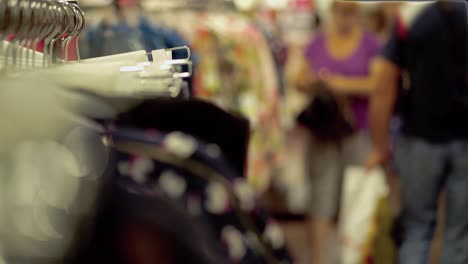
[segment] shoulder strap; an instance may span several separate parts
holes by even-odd
[[[407,27],[404,22],[402,18],[399,15],[396,19],[396,28],[397,36],[399,40],[405,40],[407,37],[408,31]]]

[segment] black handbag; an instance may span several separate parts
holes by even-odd
[[[352,134],[354,131],[353,125],[347,120],[343,112],[343,110],[336,97],[324,82],[318,82],[309,90],[314,91],[314,95],[306,108],[301,112],[297,118],[297,122],[308,129],[318,140],[324,141],[339,142],[344,138]]]

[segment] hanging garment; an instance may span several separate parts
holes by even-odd
[[[199,219],[210,233],[211,237],[219,241],[225,255],[229,257],[231,263],[290,263],[291,261],[285,248],[283,235],[279,226],[269,219],[266,213],[257,205],[255,193],[249,186],[243,177],[233,171],[219,148],[214,144],[207,144],[192,137],[178,132],[174,132],[167,134],[153,130],[141,130],[115,127],[110,130],[109,136],[113,142],[117,142],[116,169],[115,179],[121,187],[131,193],[143,194],[151,196],[161,193],[184,206],[189,214]]]
[[[84,222],[78,232],[80,233],[62,263],[106,263],[127,264],[141,263],[141,259],[144,258],[145,263],[183,264],[188,262],[199,264],[208,264],[227,263],[227,259],[220,255],[220,246],[209,235],[196,218],[191,216],[179,203],[173,201],[165,194],[158,192],[153,192],[151,196],[140,187],[134,185],[129,191],[130,186],[123,187],[119,182],[114,180],[116,167],[111,166],[100,192],[96,214],[89,222]]]
[[[89,29],[83,41],[88,48],[88,54],[83,49],[83,58],[90,58],[111,55],[143,49],[149,52],[153,50],[183,46],[188,45],[186,40],[175,31],[159,26],[151,24],[142,16],[137,27],[133,28],[123,21],[113,25],[105,21],[103,21],[94,28]],[[183,58],[187,54],[181,54],[177,50],[174,54],[174,58]]]
[[[178,29],[191,43],[195,53],[200,54],[193,80],[193,93],[195,97],[203,98],[215,103],[225,109],[234,109],[242,113],[249,119],[252,129],[248,155],[249,166],[247,174],[249,181],[255,188],[257,192],[263,192],[267,189],[272,177],[281,166],[282,150],[284,135],[280,116],[281,110],[279,89],[277,81],[274,61],[267,41],[258,28],[248,19],[244,16],[232,13],[218,12],[182,11],[164,19],[164,23]]]
[[[271,52],[272,57],[274,61],[274,65],[276,72],[275,76],[277,80],[279,92],[282,97],[284,97],[286,92],[285,89],[286,89],[285,76],[284,76],[286,61],[287,63],[288,48],[286,44],[283,40],[279,34],[278,30],[275,30],[275,28],[267,23],[257,21],[255,24],[263,34],[268,44],[269,49]]]
[[[238,174],[242,174],[245,172],[247,156],[247,151],[250,131],[249,122],[243,117],[230,114],[211,103],[203,100],[197,99],[183,100],[167,98],[156,98],[158,99],[145,100],[130,110],[118,116],[115,122],[117,125],[144,129],[150,129],[152,128],[167,132],[180,131],[194,136],[207,142],[213,143],[218,145]]]

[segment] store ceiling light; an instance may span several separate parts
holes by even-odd
[[[112,0],[79,0],[79,5],[85,7],[90,7],[88,6],[94,7],[103,6],[107,6],[111,4],[112,4]]]
[[[254,9],[257,5],[258,4],[257,0],[234,0],[234,3],[239,10],[247,11],[250,10]]]
[[[289,4],[289,0],[265,0],[265,3],[266,7],[271,9],[278,10],[282,10],[287,8]]]

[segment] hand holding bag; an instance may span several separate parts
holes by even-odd
[[[297,122],[305,127],[318,139],[322,141],[327,141],[338,142],[342,139],[352,134],[354,131],[352,124],[346,118],[342,106],[328,86],[324,82],[320,81],[313,85],[310,89],[313,93],[312,99],[307,107],[297,118]]]

